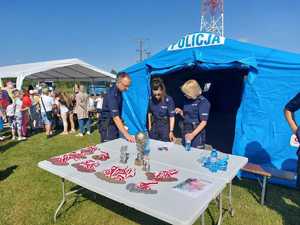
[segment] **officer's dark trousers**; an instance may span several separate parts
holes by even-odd
[[[100,121],[99,124],[100,142],[101,143],[105,142],[119,138],[119,134],[118,129],[115,124],[110,123],[110,124],[106,125],[104,121]]]
[[[205,130],[204,130],[201,132],[192,140],[191,145],[192,147],[200,149],[204,149],[205,147],[205,142],[206,137]],[[183,130],[182,134],[183,132],[182,142],[184,146],[185,144],[185,136],[187,133],[191,133],[198,125],[188,124],[184,124]]]
[[[159,140],[167,142],[169,141],[169,123],[165,122],[160,122],[162,123],[156,122],[154,122],[152,126],[152,128],[150,132],[149,133],[149,137],[152,139]]]
[[[297,153],[298,157],[297,166],[297,187],[299,191],[300,189],[300,148],[299,148]]]
[[[299,146],[297,153],[298,158],[297,165],[297,182],[296,184],[299,191],[300,189],[300,148]],[[300,128],[299,126],[296,132],[297,139],[300,140]]]

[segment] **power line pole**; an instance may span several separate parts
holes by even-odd
[[[149,51],[145,51],[146,57],[147,58],[149,58],[151,56],[151,52]]]
[[[140,62],[143,61],[143,54],[144,48],[143,50],[144,40],[142,39],[140,39],[138,40],[139,44],[139,49],[137,50],[139,53],[139,60]]]
[[[150,39],[138,39],[138,49],[136,51],[138,52],[139,56],[139,61],[137,62],[142,62],[144,60],[144,56],[146,56],[147,59],[150,56],[151,52],[144,47],[145,41],[147,41]]]

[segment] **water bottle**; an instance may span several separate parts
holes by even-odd
[[[144,155],[147,156],[150,154],[150,143],[149,138],[147,138],[144,149]]]
[[[229,158],[227,154],[220,159],[218,165],[219,163],[220,170],[225,171],[227,170],[228,162],[228,160]]]
[[[227,170],[227,166],[228,164],[226,160],[224,159],[223,159],[219,161],[218,166],[219,164],[219,169],[223,171],[226,171]]]
[[[190,151],[191,149],[191,140],[185,139],[185,149],[186,151]]]
[[[219,170],[218,166],[218,162],[217,164],[218,160],[217,158],[218,154],[217,152],[214,148],[211,152],[210,157],[210,166],[209,164],[210,168],[210,171],[213,172],[217,172]]]
[[[210,159],[211,163],[216,163],[217,161],[217,159],[218,155],[217,150],[213,149],[210,154]]]

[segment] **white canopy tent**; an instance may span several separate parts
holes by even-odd
[[[16,78],[16,86],[19,90],[22,85],[24,79],[32,79],[40,81],[51,80],[67,80],[92,81],[90,82],[99,81],[113,81],[116,77],[116,75],[110,73],[99,69],[96,67],[86,63],[76,58],[74,59],[57,60],[51,61],[13,65],[0,67],[0,78]]]

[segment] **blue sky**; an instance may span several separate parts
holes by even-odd
[[[108,70],[112,68],[119,70],[135,63],[138,59],[137,47],[139,38],[148,38],[146,45],[153,54],[161,50],[187,33],[199,31],[200,25],[200,0],[111,0],[107,1],[101,0],[42,0],[0,0],[0,65],[4,65],[67,58],[79,58],[89,63]],[[225,36],[231,38],[242,40],[274,48],[300,53],[300,1],[294,0],[277,1],[273,0],[225,0]]]

